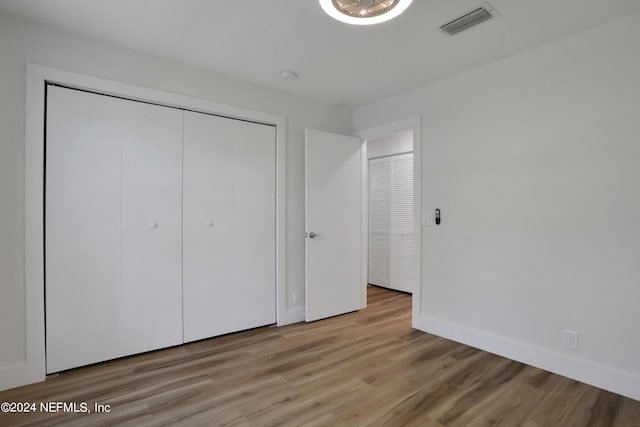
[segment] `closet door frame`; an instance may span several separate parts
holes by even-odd
[[[139,101],[275,126],[276,130],[276,317],[278,326],[303,320],[303,311],[297,307],[287,307],[286,300],[286,118],[282,116],[223,104],[198,98],[186,96],[38,65],[26,63],[25,135],[25,261],[26,361],[0,370],[0,389],[6,389],[45,380],[45,336],[44,275],[45,271],[44,246],[44,188],[46,105],[46,86],[52,84]]]

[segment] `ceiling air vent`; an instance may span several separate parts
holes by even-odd
[[[455,19],[440,27],[442,31],[451,36],[459,33],[492,18],[496,12],[490,5],[486,4],[486,5],[472,11],[460,17]]]

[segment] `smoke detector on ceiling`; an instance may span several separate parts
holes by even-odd
[[[396,17],[406,10],[413,0],[319,0],[321,6],[327,14],[339,21],[355,25],[368,25],[375,24],[387,21]]]
[[[298,73],[292,70],[283,70],[280,72],[280,76],[283,80],[292,81],[297,80],[299,77]]]
[[[488,3],[484,3],[483,5],[459,17],[454,19],[440,27],[445,34],[452,36],[468,29],[499,15],[496,9]]]

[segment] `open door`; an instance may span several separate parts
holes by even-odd
[[[306,178],[305,182],[306,214],[306,277],[305,320],[308,322],[357,310],[364,308],[362,293],[366,291],[361,266],[363,254],[362,248],[362,141],[357,138],[309,129],[305,133]]]

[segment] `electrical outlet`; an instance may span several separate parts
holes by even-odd
[[[578,348],[578,332],[569,330],[564,330],[563,333],[563,346],[570,349],[575,350],[579,349]]]

